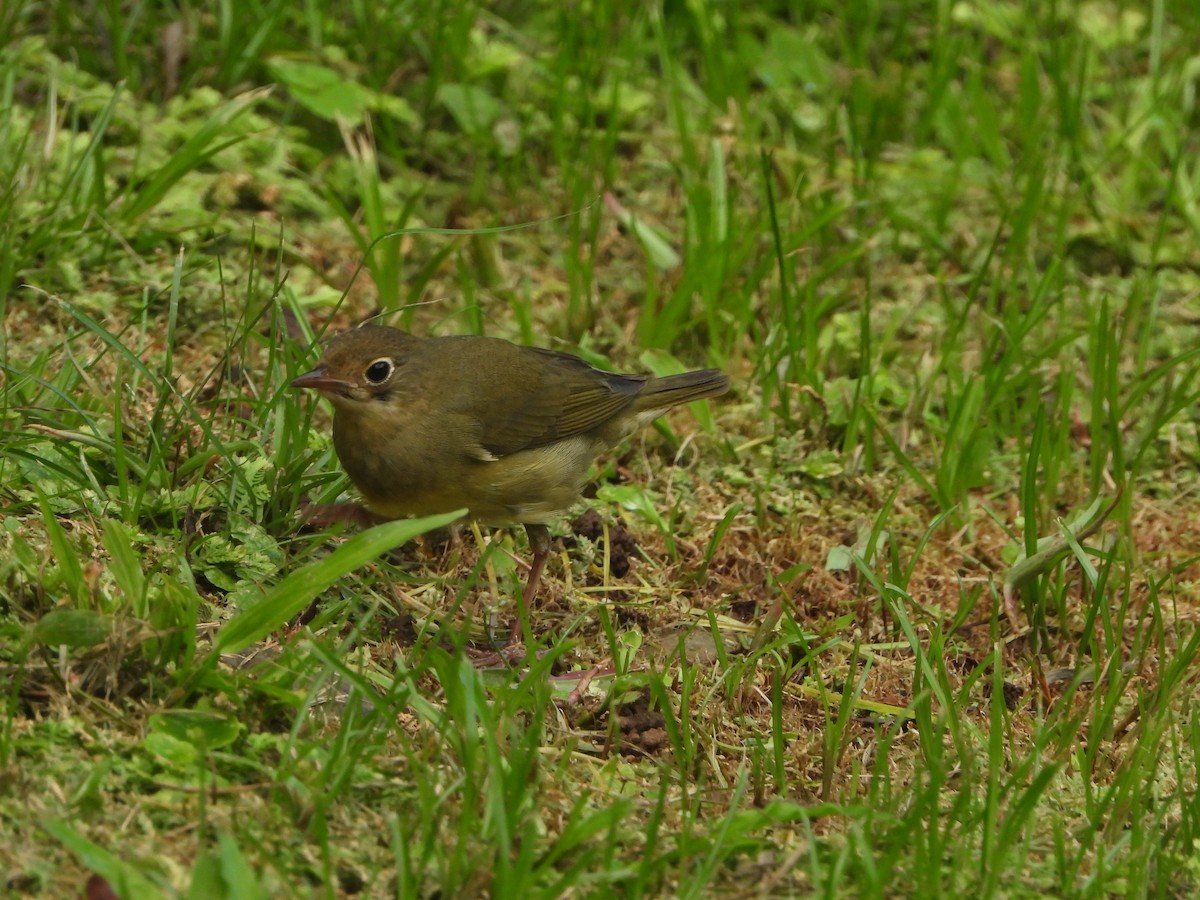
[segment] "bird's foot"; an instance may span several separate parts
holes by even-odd
[[[353,525],[364,528],[380,524],[388,520],[371,512],[361,504],[353,503],[319,504],[303,503],[298,510],[302,524],[316,528],[325,528],[335,525]]]
[[[468,655],[476,668],[506,668],[526,658],[526,647],[521,638],[521,632],[515,625],[509,640],[502,646],[487,650],[482,649],[468,650]]]

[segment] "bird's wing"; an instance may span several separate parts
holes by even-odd
[[[603,372],[570,355],[536,348],[515,347],[516,352],[496,360],[492,371],[479,372],[480,388],[470,397],[461,398],[466,408],[460,407],[477,425],[477,458],[495,458],[588,432],[610,420],[631,404],[644,387],[646,377]]]

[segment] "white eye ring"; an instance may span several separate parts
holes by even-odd
[[[364,371],[364,376],[368,382],[374,385],[382,385],[390,378],[394,371],[394,364],[391,358],[383,357],[371,362]]]

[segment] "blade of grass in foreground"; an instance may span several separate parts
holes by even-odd
[[[164,897],[164,893],[154,882],[138,871],[133,864],[124,861],[117,855],[86,838],[64,820],[48,817],[40,822],[41,828],[75,855],[83,867],[107,881],[110,886],[115,886],[123,895],[150,898]]]
[[[262,600],[237,614],[219,630],[214,641],[212,658],[221,653],[235,652],[261,639],[302,611],[317,595],[343,577],[385,552],[428,531],[448,525],[465,514],[464,510],[437,516],[389,522],[372,528],[353,537],[327,557],[290,574],[266,593]]]
[[[123,222],[132,223],[158,205],[170,190],[187,175],[198,169],[219,152],[242,141],[246,135],[231,128],[233,123],[246,112],[251,110],[272,92],[270,87],[251,90],[234,98],[217,108],[187,140],[169,156],[166,163],[151,173],[131,191],[120,211]]]

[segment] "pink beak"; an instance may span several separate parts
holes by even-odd
[[[329,375],[324,366],[318,366],[312,370],[297,377],[290,382],[291,386],[296,388],[313,389],[324,392],[343,393],[352,386],[347,382]]]

